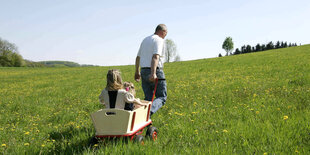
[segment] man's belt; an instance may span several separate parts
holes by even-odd
[[[151,67],[141,67],[141,69],[151,69]],[[163,68],[156,67],[156,69],[161,69]]]

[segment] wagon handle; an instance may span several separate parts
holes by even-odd
[[[152,98],[152,102],[153,104],[153,100],[154,100],[157,87],[158,82],[158,78],[156,78],[155,81],[155,86]]]
[[[156,91],[158,82],[158,78],[156,78],[155,81],[155,86],[152,98],[152,101],[148,108],[148,111],[146,121],[150,120],[149,119],[151,106],[152,106]]]

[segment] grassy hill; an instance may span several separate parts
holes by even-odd
[[[131,81],[136,85],[137,97],[144,98],[140,83],[133,82],[134,66],[57,68],[0,68],[0,152],[7,154],[33,153],[70,154],[74,153],[149,154],[263,154],[292,154],[296,153],[309,154],[310,148],[310,45],[226,57],[164,64],[168,88],[168,99],[166,105],[152,117],[153,123],[160,131],[158,141],[146,141],[144,146],[129,142],[125,143],[121,141],[111,142],[97,146],[89,146],[88,141],[95,133],[90,117],[91,113],[103,107],[98,102],[98,97],[101,91],[105,87],[107,70],[113,68],[121,69],[123,81]]]
[[[41,61],[37,63],[40,63],[46,66],[51,67],[78,67],[81,65],[79,64],[74,62],[66,61]]]

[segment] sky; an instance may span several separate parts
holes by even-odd
[[[165,39],[172,39],[177,47],[177,51],[183,61],[217,57],[220,52],[223,56],[225,52],[222,48],[222,44],[226,37],[232,37],[234,44],[234,48],[239,48],[243,45],[248,44],[254,47],[257,43],[265,44],[271,41],[275,42],[279,40],[300,44],[310,44],[310,0],[304,0],[228,0],[159,0],[155,1],[145,0],[134,0],[130,1],[122,0],[109,1],[105,0],[26,0],[0,0],[0,38],[15,44],[24,59],[35,61],[45,61],[49,60],[72,61],[81,64],[88,64],[104,66],[133,65],[142,40],[149,35],[153,34],[157,25],[163,23],[168,26],[168,33]]]

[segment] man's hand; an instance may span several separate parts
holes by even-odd
[[[141,77],[141,76],[139,72],[135,72],[135,81],[139,82]]]
[[[156,81],[154,80],[157,79],[157,75],[155,74],[151,74],[149,80],[152,82]]]

